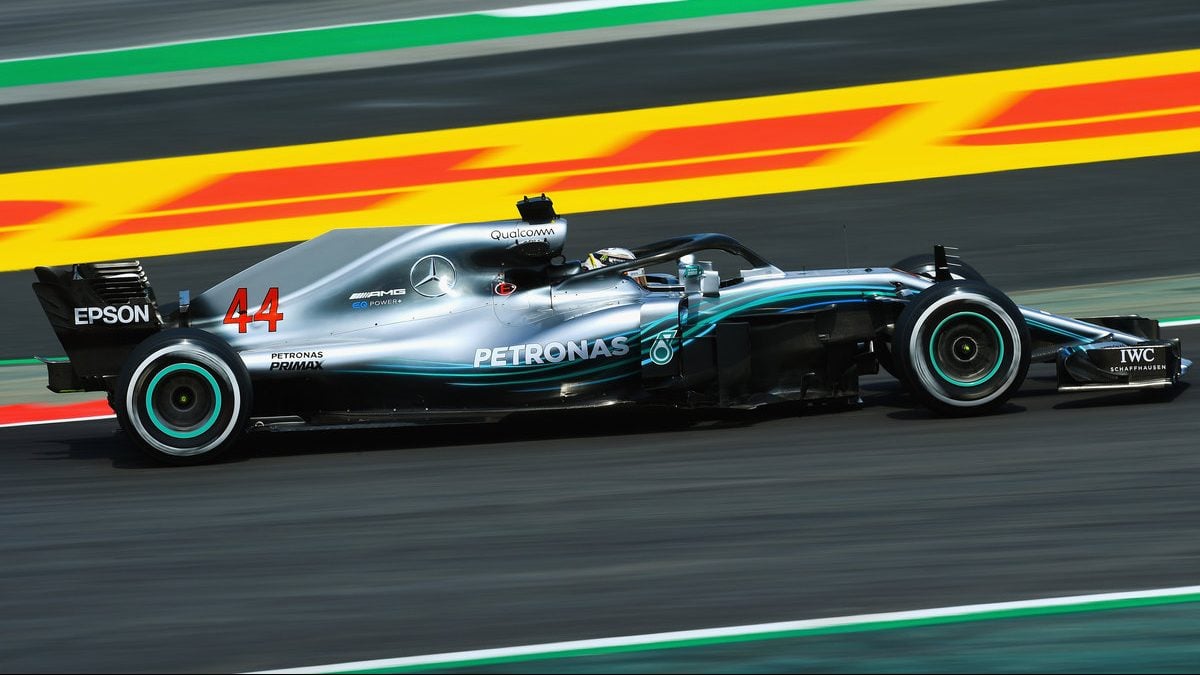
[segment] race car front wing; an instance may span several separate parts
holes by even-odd
[[[1061,347],[1057,360],[1058,388],[1062,391],[1073,391],[1103,389],[1163,388],[1173,386],[1187,371],[1190,361],[1182,358],[1180,340],[1147,340],[1133,345],[1111,340],[1099,341],[1087,344]]]

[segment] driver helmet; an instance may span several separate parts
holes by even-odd
[[[612,265],[635,260],[636,256],[628,249],[620,247],[609,247],[590,253],[581,265],[584,270],[593,270]],[[644,269],[625,270],[624,274],[630,277],[639,283],[645,283],[645,273]]]

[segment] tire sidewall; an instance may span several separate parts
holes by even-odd
[[[187,465],[212,461],[225,454],[240,440],[252,407],[252,388],[248,373],[239,355],[221,339],[201,330],[182,328],[163,331],[148,338],[135,348],[123,366],[114,395],[118,415],[123,429],[141,450],[158,461],[170,464]],[[200,385],[196,387],[197,400],[211,402],[211,410],[198,424],[185,428],[176,427],[160,419],[161,411],[154,401],[171,376],[178,377],[182,374]]]
[[[978,414],[997,409],[1020,387],[1026,375],[1030,360],[1030,340],[1027,326],[1018,307],[1001,292],[980,282],[970,281],[941,282],[923,291],[898,319],[892,347],[898,377],[923,404],[940,413],[951,415]],[[959,382],[940,370],[933,352],[936,335],[946,323],[955,321],[960,315],[969,315],[995,331],[1001,352],[991,371],[984,377],[968,382]]]
[[[892,268],[932,280],[936,272],[935,260],[932,254],[924,253],[907,257],[891,265]],[[894,376],[899,377],[892,354],[892,343],[885,337],[881,337],[874,340],[874,347],[877,361],[884,370]],[[975,268],[960,260],[956,260],[951,267],[951,274],[954,279],[976,281],[986,283],[985,278]]]

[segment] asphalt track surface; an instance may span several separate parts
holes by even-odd
[[[183,470],[157,468],[135,456],[108,422],[0,429],[1,670],[10,671],[231,671],[744,623],[1194,584],[1200,537],[1196,436],[1200,402],[1186,387],[1166,402],[1132,395],[1083,397],[1055,394],[1051,372],[1039,367],[1003,414],[970,420],[931,419],[884,378],[870,379],[862,410],[837,413],[785,410],[714,421],[658,412],[521,418],[490,427],[256,437],[241,461]],[[295,142],[903,79],[1198,46],[1200,15],[1191,2],[1018,2],[673,38],[294,80],[169,91],[0,109],[8,170]],[[572,217],[572,250],[632,240],[694,230],[727,230],[788,266],[841,264],[844,223],[854,263],[879,264],[921,250],[934,238],[958,244],[995,283],[1006,290],[1194,271],[1196,157],[1179,156],[596,214]],[[263,253],[249,250],[150,261],[156,287],[201,287]],[[15,298],[28,294],[26,277],[6,274],[0,282],[7,324],[23,335],[42,318]],[[1167,331],[1197,345],[1200,329]]]
[[[967,420],[932,419],[885,379],[872,380],[861,411],[794,415],[789,411],[695,424],[680,415],[583,415],[525,418],[490,427],[267,436],[241,461],[180,471],[150,466],[128,449],[110,421],[0,430],[0,482],[5,525],[1,663],[5,671],[233,671],[726,625],[1193,584],[1200,541],[1195,433],[1200,399],[1187,390],[1168,403],[1126,396],[1082,397],[1054,393],[1052,371],[1041,368],[1003,414]],[[1177,333],[1195,345],[1200,329]]]

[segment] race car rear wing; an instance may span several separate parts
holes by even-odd
[[[105,379],[115,378],[129,352],[145,338],[162,329],[163,323],[153,291],[139,261],[76,264],[71,267],[39,267],[34,270],[38,279],[33,288],[69,360],[65,361],[47,361],[51,391],[106,390]]]

